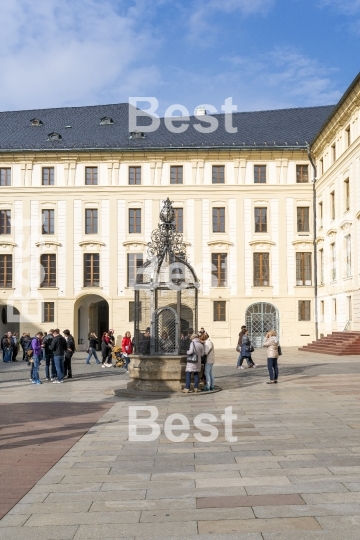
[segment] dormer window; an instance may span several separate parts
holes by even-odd
[[[40,119],[36,118],[33,118],[30,122],[32,126],[39,126],[43,125],[43,123]]]
[[[129,139],[136,139],[145,138],[145,136],[143,132],[135,131],[130,133]]]
[[[114,123],[112,118],[108,117],[102,117],[100,121],[100,125],[110,125]]]
[[[59,133],[53,132],[49,134],[48,135],[48,140],[50,141],[54,141],[61,140],[62,138],[62,137]]]

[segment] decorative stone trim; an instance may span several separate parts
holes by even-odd
[[[275,246],[276,245],[275,242],[268,240],[256,240],[249,242],[249,245],[256,248],[261,249],[265,249],[270,250],[271,246]]]
[[[213,247],[231,246],[235,245],[231,242],[227,240],[224,240],[221,239],[217,240],[212,240],[207,242],[207,245]],[[190,245],[189,242],[188,245]]]
[[[105,245],[105,243],[98,240],[86,240],[79,242],[79,246],[85,249],[92,249],[96,248],[98,249]]]
[[[303,239],[305,240],[296,240],[292,242],[292,245],[296,247],[297,249],[300,248],[304,248],[302,249],[308,248],[313,246],[313,241]]]
[[[337,235],[337,230],[335,229],[331,229],[325,234],[331,238],[335,237],[336,233]]]
[[[125,247],[136,247],[147,246],[147,242],[146,242],[142,240],[129,240],[124,242],[121,244]]]
[[[35,243],[36,246],[40,248],[47,249],[60,247],[62,244],[56,241],[52,240],[48,241],[40,241]]]
[[[8,249],[8,250],[12,249],[18,245],[14,242],[0,239],[0,249]]]

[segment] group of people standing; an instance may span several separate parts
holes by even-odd
[[[29,333],[24,333],[19,341],[23,351],[23,360],[26,361],[31,368],[30,373],[30,381],[34,384],[42,384],[40,377],[39,370],[42,359],[45,363],[45,380],[55,383],[63,383],[65,378],[72,378],[72,372],[71,359],[76,349],[75,345],[75,341],[69,330],[64,330],[61,336],[60,329],[51,329],[49,333],[37,332],[33,338]],[[16,339],[10,331],[1,339],[1,347],[3,351],[3,361],[8,362],[12,361],[15,349],[18,345]]]
[[[206,392],[215,390],[215,382],[213,372],[213,365],[215,362],[215,352],[214,345],[210,338],[208,333],[202,327],[199,333],[192,333],[189,338],[189,348],[187,351],[186,376],[186,381],[184,389],[181,391],[184,393],[190,393],[191,381],[192,373],[194,377],[194,393],[199,392],[199,378],[203,370],[203,376],[205,379],[205,386],[200,390]]]
[[[91,357],[93,356],[97,364],[101,364],[102,368],[111,367],[113,366],[112,361],[112,352],[115,345],[114,329],[111,329],[102,333],[101,340],[101,350],[102,362],[100,362],[96,352],[99,345],[99,340],[94,332],[91,333],[89,339],[88,355],[85,362],[86,364],[90,364]],[[128,372],[128,365],[130,361],[129,355],[133,352],[133,341],[131,338],[131,334],[128,330],[122,339],[121,349],[122,347],[122,355],[125,360],[126,371]]]
[[[265,336],[263,346],[267,348],[267,363],[270,379],[269,384],[277,384],[279,372],[278,365],[278,357],[282,354],[276,332],[274,330],[270,330]],[[249,368],[254,368],[258,366],[252,359],[251,355],[254,350],[249,337],[247,327],[243,325],[239,334],[239,337],[236,349],[239,354],[237,364],[237,369],[243,369],[243,361],[246,360]]]

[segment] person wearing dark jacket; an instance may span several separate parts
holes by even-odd
[[[240,348],[240,352],[238,364],[238,369],[244,369],[242,366],[243,360],[246,359],[249,368],[254,368],[258,365],[253,362],[251,355],[251,342],[248,335],[248,331],[245,329],[246,330],[242,330],[241,344]],[[240,341],[240,336],[239,338],[239,343]]]
[[[54,356],[54,360],[57,374],[57,379],[52,383],[63,383],[64,375],[64,358],[65,352],[67,348],[67,344],[65,338],[60,335],[59,329],[55,329],[53,332],[53,339],[49,347],[49,349],[53,352]]]
[[[50,349],[50,345],[53,340],[53,334],[54,330],[52,328],[49,333],[43,338],[42,343],[42,347],[44,352],[45,360],[45,364],[46,378],[47,382],[50,378],[53,382],[57,376],[54,359],[54,354]],[[51,366],[51,378],[50,375],[50,364]]]
[[[92,355],[93,355],[97,364],[101,363],[98,358],[96,351],[96,348],[98,344],[98,340],[96,335],[95,333],[91,333],[89,339],[88,357],[87,358],[85,363],[90,365],[90,359]]]
[[[7,363],[12,361],[13,350],[15,346],[15,344],[14,340],[12,336],[12,332],[7,332],[3,337],[1,341],[1,348],[3,351],[3,362]]]
[[[139,346],[139,354],[142,355],[146,355],[150,354],[150,328],[147,328],[140,341]]]
[[[66,341],[66,347],[64,365],[64,376],[68,378],[72,378],[72,374],[71,359],[75,351],[75,342],[74,337],[69,333],[71,332],[67,329],[63,331]]]

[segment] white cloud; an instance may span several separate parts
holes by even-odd
[[[138,1],[129,7],[129,2],[86,0],[5,0],[0,5],[0,18],[2,22],[2,38],[0,44],[0,110],[51,106],[92,104],[101,102],[103,96],[107,102],[126,101],[128,93],[139,92],[146,81],[147,89],[159,76],[158,69],[151,64],[152,58],[148,52],[155,49],[157,44],[150,27],[144,19],[146,12],[144,2]]]
[[[189,20],[189,31],[188,36],[192,41],[197,42],[205,46],[213,42],[219,30],[216,23],[210,19],[220,13],[226,13],[228,14],[238,12],[244,16],[248,16],[256,14],[260,14],[264,15],[271,9],[274,4],[275,0],[201,0],[193,4],[193,11]]]
[[[320,7],[330,7],[347,15],[353,15],[360,14],[360,0],[320,0]]]

